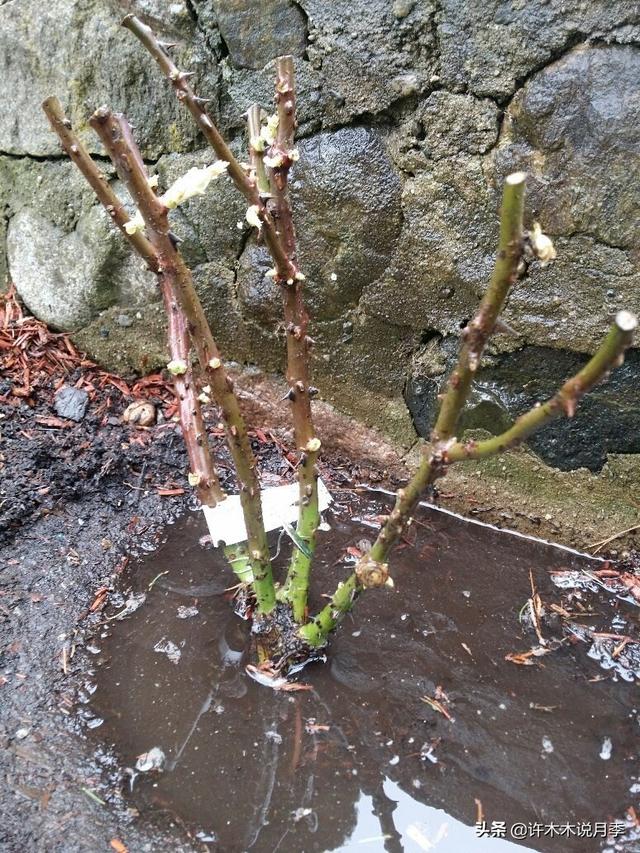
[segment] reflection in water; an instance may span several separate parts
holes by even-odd
[[[588,680],[601,671],[581,651],[565,647],[544,659],[544,666],[518,666],[504,661],[507,654],[529,649],[536,640],[522,628],[517,616],[530,595],[529,569],[544,602],[557,595],[548,579],[548,568],[588,566],[583,558],[424,510],[416,521],[416,539],[395,552],[395,591],[366,594],[335,637],[328,663],[307,668],[301,675],[314,689],[294,694],[272,692],[249,679],[242,668],[247,626],[235,617],[220,591],[229,578],[215,553],[198,545],[204,522],[194,513],[171,528],[165,546],[135,563],[129,578],[134,592],[149,591],[144,605],[122,621],[112,621],[102,638],[93,711],[106,721],[94,735],[113,743],[123,767],[134,768],[137,756],[159,746],[166,757],[164,770],[135,775],[131,799],[143,814],[163,814],[186,823],[227,853],[238,851],[421,850],[455,853],[515,849],[512,841],[474,837],[478,799],[488,821],[554,822],[608,820],[618,817],[630,803],[636,722],[633,684]],[[372,532],[345,512],[332,518],[332,531],[323,535],[316,574],[315,601],[341,578],[345,547]],[[537,839],[529,845],[536,850],[585,852],[584,839]],[[441,687],[449,697],[453,722],[423,702]],[[153,649],[163,637],[181,650],[177,664]],[[385,507],[359,504],[359,515],[376,516]],[[604,736],[612,739],[612,752],[606,763],[600,756]],[[610,604],[602,598],[595,610],[602,618]]]
[[[381,793],[376,798],[362,793],[356,805],[356,825],[350,837],[335,850],[341,853],[354,853],[386,849],[390,853],[410,853],[414,851],[436,851],[440,853],[461,853],[468,850],[491,853],[506,853],[530,849],[501,838],[478,838],[473,828],[453,818],[444,811],[419,802],[402,789],[390,779],[384,778]]]

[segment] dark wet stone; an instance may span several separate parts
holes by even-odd
[[[640,352],[632,351],[627,354],[624,365],[613,371],[608,381],[597,386],[583,398],[573,419],[560,418],[529,438],[527,444],[546,462],[563,470],[585,467],[597,472],[601,469],[609,453],[640,453],[640,390],[635,379],[640,368]],[[489,363],[481,369],[461,421],[461,430],[482,428],[496,435],[508,428],[515,419],[536,404],[550,398],[563,382],[578,371],[587,359],[577,354],[540,347],[526,347],[516,352],[487,359]],[[405,397],[417,430],[422,436],[428,436],[435,420],[438,391],[444,375],[426,375],[428,371],[419,369],[406,385]],[[457,343],[450,337],[443,342],[441,352],[450,369],[457,351]]]
[[[479,2],[464,0],[442,0],[437,20],[442,57],[441,78],[446,87],[459,91],[468,90],[477,95],[501,99],[512,95],[519,83],[534,71],[557,59],[574,44],[607,33],[630,22],[631,3],[627,0],[610,0],[606,2],[571,0],[564,2],[527,2],[515,3],[511,0],[486,0]],[[566,102],[566,113],[571,112],[571,102]]]
[[[509,107],[495,160],[498,176],[520,169],[528,172],[527,203],[530,218],[539,220],[557,244],[558,260],[535,275],[535,283],[524,281],[513,293],[506,318],[526,335],[528,343],[592,352],[603,333],[605,319],[622,307],[637,308],[640,285],[635,249],[640,239],[640,220],[637,215],[637,188],[640,182],[640,100],[638,86],[640,75],[640,53],[633,47],[611,45],[576,49],[536,75],[518,92]]]
[[[254,318],[273,331],[282,320],[282,306],[279,288],[272,277],[267,275],[273,264],[267,251],[263,248],[251,243],[244,252],[240,260],[237,273],[237,295],[243,311],[248,317]]]
[[[376,131],[362,126],[320,134],[299,142],[300,159],[293,174],[292,187],[293,203],[302,267],[307,278],[306,298],[315,320],[334,319],[348,307],[355,307],[366,284],[376,279],[384,270],[397,241],[401,226],[401,187],[399,179]]]
[[[614,45],[576,49],[532,78],[514,99],[508,110],[506,124],[496,162],[501,174],[520,167],[528,171],[528,203],[550,234],[568,236],[575,234],[588,235],[610,246],[628,248],[636,244],[640,236],[640,222],[633,212],[637,199],[636,187],[640,178],[640,99],[637,94],[640,75],[640,54],[635,47]]]
[[[80,422],[84,417],[87,409],[89,397],[86,391],[68,386],[63,386],[56,394],[54,400],[54,408],[58,416]]]
[[[240,68],[259,69],[278,56],[285,54],[300,56],[304,53],[306,41],[306,18],[299,6],[288,0],[214,0],[213,4],[217,17],[218,26],[233,65]]]

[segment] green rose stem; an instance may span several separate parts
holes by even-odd
[[[432,436],[433,443],[406,487],[398,491],[395,505],[369,553],[359,560],[355,570],[337,589],[330,601],[311,621],[299,629],[300,636],[312,646],[322,646],[362,589],[381,586],[388,582],[387,559],[392,547],[399,539],[426,488],[446,474],[449,465],[466,460],[488,458],[516,445],[553,419],[563,415],[571,418],[581,397],[623,362],[625,350],[631,345],[637,324],[636,316],[627,311],[619,311],[608,334],[595,354],[583,368],[563,385],[553,398],[520,417],[511,428],[500,435],[482,442],[458,442],[452,435],[486,342],[494,328],[510,286],[516,279],[526,236],[522,230],[524,175],[518,174],[507,177],[503,196],[500,245],[495,271],[489,288],[475,316],[463,334],[464,341],[457,366],[445,394]]]
[[[287,367],[286,376],[289,386],[287,396],[291,403],[296,446],[301,455],[297,473],[299,485],[299,512],[296,532],[301,542],[294,544],[288,575],[278,597],[292,604],[294,619],[301,624],[306,618],[310,574],[319,520],[317,474],[316,464],[321,444],[315,433],[311,409],[311,399],[316,390],[309,383],[309,355],[311,341],[307,334],[309,318],[302,297],[304,277],[299,271],[292,276],[282,275],[276,267],[275,278],[281,290],[287,345]],[[268,207],[275,223],[291,267],[298,270],[296,237],[288,189],[288,175],[295,157],[294,138],[296,123],[295,90],[293,60],[291,56],[277,58],[275,97],[278,120],[276,138],[270,146],[265,159],[271,192]]]
[[[524,250],[523,218],[526,175],[521,171],[508,176],[505,181],[501,212],[498,254],[490,284],[473,319],[468,323],[462,333],[463,342],[456,367],[449,378],[448,385],[432,436],[434,444],[446,441],[454,434],[459,416],[468,396],[472,381],[487,342],[493,331],[510,289],[517,279],[519,266]]]
[[[457,462],[489,458],[519,444],[530,435],[558,416],[572,417],[580,398],[599,382],[603,380],[613,368],[623,363],[625,350],[631,345],[637,322],[636,316],[627,311],[620,311],[606,337],[595,354],[581,371],[567,381],[551,399],[519,417],[511,428],[499,435],[483,441],[453,442],[436,457],[434,450],[422,464],[405,489],[399,490],[395,508],[368,556],[362,559],[354,572],[339,586],[328,604],[308,623],[299,629],[299,634],[312,646],[322,646],[340,620],[350,609],[358,593],[369,586],[381,586],[380,582],[369,582],[370,574],[375,566],[382,581],[386,580],[386,572],[379,562],[386,558],[398,534],[414,510],[425,488],[446,474],[448,466]],[[394,538],[390,535],[382,539],[382,534],[391,522]]]
[[[259,482],[256,473],[256,467],[248,436],[231,380],[227,374],[192,281],[191,274],[176,246],[170,231],[167,207],[156,195],[149,184],[148,176],[126,120],[106,108],[100,108],[91,117],[90,124],[99,135],[121,178],[127,187],[144,220],[148,238],[156,253],[160,270],[171,283],[172,296],[187,320],[190,337],[205,377],[222,412],[227,441],[240,483],[240,498],[244,514],[254,589],[260,614],[269,614],[275,605],[275,594],[268,545],[262,517]]]

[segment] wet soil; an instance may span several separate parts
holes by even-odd
[[[91,649],[94,672],[85,686],[84,712],[92,734],[122,768],[120,781],[124,799],[143,816],[167,825],[181,825],[196,843],[219,850],[515,850],[513,839],[477,838],[472,827],[480,810],[488,823],[571,826],[576,829],[518,842],[534,850],[552,851],[637,849],[621,823],[618,840],[577,836],[579,824],[621,820],[637,798],[638,750],[637,686],[623,669],[603,671],[589,654],[593,646],[576,638],[580,629],[629,636],[626,646],[636,645],[639,625],[636,603],[625,596],[615,597],[590,580],[604,565],[572,553],[423,508],[417,517],[411,541],[398,550],[394,564],[395,591],[366,593],[332,642],[328,663],[311,665],[299,677],[309,690],[279,693],[254,683],[244,671],[247,628],[232,614],[225,588],[231,579],[215,551],[199,543],[206,529],[200,513],[190,513],[165,531],[160,549],[129,563],[115,616],[127,601],[142,604],[132,613],[103,623]],[[315,594],[333,589],[356,542],[371,537],[379,514],[388,510],[388,500],[342,492],[321,542]],[[139,772],[151,750],[160,750],[161,768]],[[556,571],[566,584],[582,576],[592,589],[577,580],[565,591],[552,582]],[[527,602],[540,596],[535,618]]]

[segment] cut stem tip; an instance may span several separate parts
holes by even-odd
[[[620,330],[624,332],[632,332],[638,327],[638,321],[636,316],[632,312],[625,310],[621,310],[616,314],[615,323]]]
[[[517,186],[525,183],[526,181],[527,173],[523,171],[520,171],[509,174],[506,178],[505,181],[507,185],[513,186]]]

